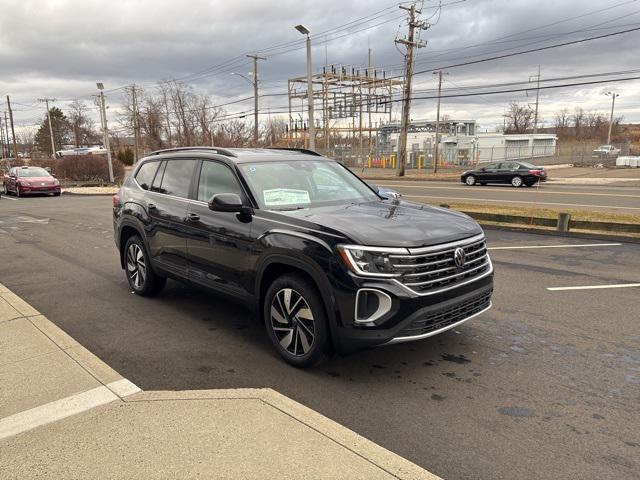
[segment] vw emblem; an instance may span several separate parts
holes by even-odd
[[[455,264],[458,268],[462,268],[464,266],[465,262],[466,256],[465,252],[463,248],[457,248],[454,252],[454,260]]]

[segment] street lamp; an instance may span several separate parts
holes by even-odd
[[[302,24],[294,26],[297,31],[306,36],[307,62],[307,69],[308,111],[309,149],[311,150],[315,150],[315,137],[314,114],[313,106],[312,73],[311,46],[310,30]]]
[[[607,141],[607,145],[609,145],[611,141],[612,128],[614,112],[615,104],[615,100],[619,95],[620,94],[613,92],[609,91],[604,94],[612,97],[612,103],[610,119]]]

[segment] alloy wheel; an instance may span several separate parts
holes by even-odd
[[[476,182],[475,177],[471,175],[467,177],[465,183],[470,186],[473,186]]]
[[[518,176],[517,176],[512,179],[512,186],[517,187],[518,187],[522,186],[523,182],[522,178]]]
[[[290,288],[285,288],[278,291],[274,296],[271,304],[270,315],[271,327],[283,349],[293,356],[302,356],[307,354],[312,348],[315,338],[315,327],[313,314],[308,303],[300,293]]]
[[[146,265],[143,252],[139,245],[133,243],[128,246],[126,262],[127,273],[135,289],[141,289],[146,279]]]

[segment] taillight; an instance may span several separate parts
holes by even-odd
[[[120,205],[120,198],[119,194],[116,194],[112,196],[113,207],[119,207]]]
[[[530,170],[530,174],[537,176],[538,176],[542,174],[542,170]]]

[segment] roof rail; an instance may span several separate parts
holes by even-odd
[[[315,151],[307,149],[302,148],[286,147],[265,147],[266,149],[273,150],[278,150],[293,151],[311,155],[316,156],[322,156],[321,154]]]
[[[157,155],[172,152],[192,151],[197,150],[213,151],[215,153],[226,156],[231,157],[237,157],[237,155],[231,151],[227,149],[217,147],[203,146],[192,146],[190,147],[177,147],[159,150],[151,152],[149,155]]]

